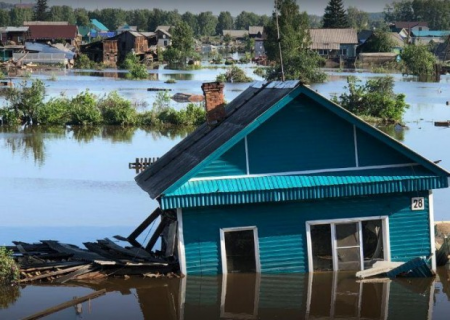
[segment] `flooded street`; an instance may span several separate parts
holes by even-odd
[[[98,283],[88,282],[62,286],[32,285],[0,291],[0,319],[18,319],[96,290],[107,289],[107,294],[82,305],[82,313],[77,315],[73,307],[52,315],[48,319],[324,319],[332,318],[351,319],[447,319],[450,311],[450,289],[448,271],[440,268],[436,280],[423,279],[400,281],[357,282],[353,274],[333,273],[282,275],[229,275],[225,277],[189,277],[182,279],[113,279]],[[0,209],[2,221],[0,225],[0,245],[10,245],[13,240],[28,242],[51,239],[78,245],[82,243],[116,235],[126,236],[156,208],[157,203],[138,187],[134,180],[136,173],[127,166],[138,157],[160,157],[189,133],[177,130],[158,132],[142,128],[99,127],[93,128],[57,127],[11,128],[0,126]],[[448,121],[450,117],[450,76],[443,76],[440,83],[419,83],[395,74],[395,93],[404,93],[410,107],[403,116],[407,128],[399,131],[392,129],[389,133],[409,147],[433,161],[441,160],[440,165],[450,171],[449,128],[434,127],[434,121]],[[150,108],[156,96],[156,92],[148,92],[148,88],[172,88],[171,95],[178,92],[201,94],[201,83],[215,80],[225,69],[204,69],[195,71],[152,70],[149,81],[123,80],[116,70],[106,70],[102,76],[76,72],[56,74],[57,81],[50,81],[48,75],[32,75],[45,81],[48,99],[64,93],[70,97],[87,90],[99,96],[117,90],[121,96]],[[329,82],[312,87],[327,98],[343,93],[349,73],[329,72]],[[450,220],[450,189],[435,190],[435,221]],[[229,102],[247,88],[249,84],[225,84],[225,99]],[[358,73],[362,81],[380,74]],[[164,84],[167,79],[177,79],[177,84]],[[246,72],[255,79],[251,68],[246,66]],[[152,225],[149,232],[141,236],[146,238],[156,225]],[[178,108],[184,105],[171,102],[174,107]],[[13,79],[18,84],[22,79]]]
[[[86,303],[76,309],[81,312],[77,315],[75,307],[71,307],[50,316],[45,319],[153,319],[157,320],[234,319],[393,319],[421,320],[426,319],[448,319],[448,300],[450,296],[450,290],[447,280],[447,271],[443,269],[438,272],[441,280],[423,279],[380,280],[376,282],[356,282],[353,273],[330,273],[279,275],[231,274],[227,276],[209,277],[196,277],[192,276],[182,279],[148,279],[132,278],[128,280],[112,279],[98,283],[92,282],[79,282],[76,287],[70,286],[35,285],[12,289],[8,292],[2,294],[0,301],[0,319],[19,319],[60,303],[103,289],[107,290],[107,294]]]

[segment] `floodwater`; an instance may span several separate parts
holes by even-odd
[[[157,204],[133,182],[136,172],[127,167],[137,157],[157,157],[162,155],[188,133],[183,131],[156,132],[143,128],[125,128],[107,127],[87,128],[65,127],[52,128],[38,127],[23,127],[11,128],[0,126],[0,245],[10,245],[13,240],[32,242],[49,239],[81,245],[85,242],[118,235],[126,236],[153,211]],[[77,316],[73,307],[48,318],[56,319],[291,319],[363,318],[368,319],[447,319],[450,309],[447,271],[441,270],[437,280],[399,281],[376,283],[357,283],[350,275],[316,274],[311,277],[307,275],[272,276],[250,276],[230,275],[225,279],[218,277],[189,277],[185,279],[143,279],[113,280],[98,284],[87,283],[62,287],[31,285],[0,292],[0,319],[17,319],[57,304],[102,288],[108,288],[108,294],[83,305],[83,313]],[[31,76],[45,80],[48,98],[62,94],[73,96],[87,90],[99,96],[115,90],[122,96],[141,105],[151,106],[157,94],[146,89],[150,88],[171,88],[173,92],[201,94],[201,83],[215,80],[216,75],[225,71],[221,68],[189,71],[152,70],[150,80],[142,81],[125,80],[114,70],[76,72],[56,73],[56,81],[50,80],[50,74],[38,74]],[[450,99],[450,76],[443,76],[441,83],[421,83],[395,74],[395,92],[405,94],[410,107],[403,118],[408,128],[400,131],[391,128],[388,133],[431,160],[441,160],[440,165],[450,171],[449,128],[434,127],[434,121],[450,121],[450,106],[445,105]],[[351,73],[329,72],[329,82],[312,87],[327,98],[343,92],[346,78]],[[450,189],[435,191],[435,220],[450,220]],[[231,101],[250,84],[226,84],[225,99]],[[357,73],[363,81],[380,74]],[[141,237],[148,237],[156,226],[152,225]],[[250,66],[245,66],[245,71],[256,79]],[[170,78],[177,79],[177,84],[164,84]],[[173,102],[173,106],[178,108],[183,105]],[[22,79],[13,79],[18,84]]]
[[[197,277],[191,276],[181,279],[153,279],[131,278],[127,280],[113,279],[101,282],[79,282],[62,286],[52,285],[32,285],[19,288],[9,288],[0,295],[0,319],[19,319],[53,306],[93,292],[97,290],[106,289],[106,294],[76,307],[71,307],[49,316],[45,319],[138,319],[161,320],[234,319],[366,319],[395,320],[402,319],[415,320],[448,319],[448,301],[450,294],[447,269],[440,269],[436,280],[430,278],[389,280],[385,279],[369,282],[356,281],[353,273],[326,273],[279,275],[232,274],[226,276],[208,277]]]

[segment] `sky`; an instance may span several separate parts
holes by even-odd
[[[88,10],[101,9],[106,7],[111,8],[121,8],[126,10],[133,9],[146,9],[159,8],[165,10],[172,10],[177,9],[181,13],[188,11],[195,13],[206,11],[211,11],[215,14],[219,14],[222,11],[230,11],[232,15],[236,15],[243,11],[253,12],[260,15],[265,14],[270,15],[274,4],[274,0],[130,0],[126,1],[122,0],[79,0],[75,1],[71,0],[47,0],[48,6],[61,5],[68,5],[74,8],[85,8]],[[391,0],[343,0],[345,7],[354,6],[366,12],[381,12],[387,3],[394,2]],[[297,0],[301,11],[306,11],[310,14],[323,15],[324,9],[330,0]],[[30,0],[0,0],[1,1],[14,4],[21,3],[33,3],[36,1]]]

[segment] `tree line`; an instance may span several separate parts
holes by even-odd
[[[65,5],[48,7],[45,1],[40,0],[34,8],[22,8],[0,9],[0,25],[5,26],[22,26],[24,21],[31,21],[35,20],[44,21],[67,21],[71,24],[75,24],[81,26],[90,26],[90,19],[96,19],[103,23],[109,30],[113,31],[118,29],[122,25],[127,24],[131,26],[137,26],[139,31],[154,31],[159,25],[169,25],[173,26],[183,21],[188,24],[196,37],[205,36],[221,35],[223,30],[233,29],[242,30],[248,30],[248,26],[263,26],[267,24],[270,18],[266,15],[258,15],[254,13],[243,11],[234,18],[229,11],[220,12],[218,16],[214,15],[211,11],[201,12],[197,14],[189,12],[181,14],[176,10],[165,11],[157,8],[147,9],[126,10],[115,8],[98,9],[91,11],[81,8],[74,8]]]
[[[405,21],[427,21],[431,30],[450,30],[450,1],[446,0],[403,0],[394,2],[390,5],[386,5],[384,12],[384,17],[386,22]]]

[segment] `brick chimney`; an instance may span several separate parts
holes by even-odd
[[[206,119],[207,123],[211,126],[215,125],[222,121],[226,116],[224,98],[223,90],[224,86],[224,83],[218,82],[212,82],[208,83],[203,83],[201,88],[202,88],[205,98]]]

